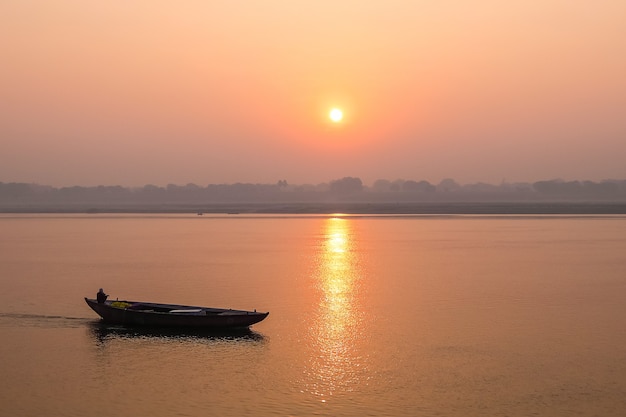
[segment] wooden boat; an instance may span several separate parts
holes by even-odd
[[[214,308],[182,305],[129,301],[106,301],[100,304],[94,299],[85,298],[86,302],[106,323],[160,327],[168,327],[175,328],[179,327],[192,328],[222,329],[231,328],[245,328],[261,321],[267,317],[270,312],[263,312]]]

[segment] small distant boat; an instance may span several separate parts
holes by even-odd
[[[216,329],[239,328],[248,327],[263,320],[268,316],[270,312],[263,312],[215,308],[181,305],[131,301],[106,301],[100,304],[94,299],[85,298],[86,303],[107,323],[127,325],[162,327],[178,327]]]

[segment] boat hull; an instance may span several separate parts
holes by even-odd
[[[134,326],[169,327],[174,328],[209,328],[213,329],[240,328],[248,327],[265,319],[269,313],[261,312],[240,310],[218,309],[202,307],[150,303],[127,301],[119,302],[119,301],[100,303],[93,299],[85,298],[86,303],[107,323]]]

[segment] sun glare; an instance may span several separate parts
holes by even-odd
[[[332,108],[329,114],[329,118],[334,122],[336,123],[340,122],[343,118],[343,114],[342,110],[337,108]]]

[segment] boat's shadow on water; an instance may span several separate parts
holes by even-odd
[[[265,343],[268,339],[261,334],[254,331],[248,328],[223,330],[188,329],[130,326],[114,325],[105,323],[101,321],[93,321],[88,324],[89,332],[98,344],[105,344],[113,340],[150,339],[166,341],[168,340],[196,342],[229,342],[227,341],[250,343]]]

